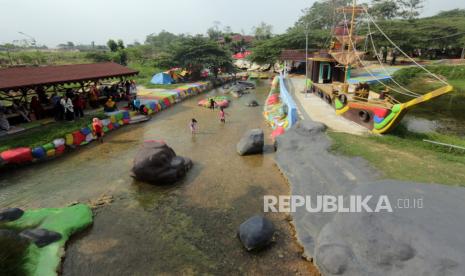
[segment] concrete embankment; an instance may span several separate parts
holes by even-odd
[[[298,208],[292,215],[299,242],[303,245],[306,257],[313,260],[323,275],[465,275],[465,238],[462,233],[465,228],[465,200],[465,189],[454,187],[387,180],[376,180],[380,176],[363,159],[332,155],[328,150],[331,143],[324,131],[324,125],[309,121],[300,121],[285,134],[277,138],[278,148],[275,161],[289,182],[292,195],[311,196],[313,208],[318,195],[343,196],[347,207],[351,196],[371,197],[367,204],[373,211],[382,196],[387,198],[393,212],[385,209],[378,213],[365,211],[359,212],[308,212],[305,207]]]

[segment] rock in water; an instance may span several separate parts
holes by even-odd
[[[260,215],[255,215],[244,222],[240,225],[239,230],[239,237],[243,245],[248,251],[260,249],[264,247],[269,244],[272,240],[274,232],[274,226],[271,221]]]
[[[251,82],[243,81],[238,81],[239,84],[247,89],[251,89],[255,88],[255,84]]]
[[[4,222],[17,220],[18,219],[23,215],[24,211],[18,208],[7,208],[7,209],[0,211],[0,222]]]
[[[190,159],[175,155],[177,154],[169,146],[162,142],[156,141],[146,141],[135,157],[131,175],[138,180],[155,184],[170,184],[175,182],[185,176],[187,171],[192,167],[192,162]]]
[[[59,240],[62,238],[61,234],[53,231],[38,228],[38,229],[25,230],[20,233],[20,236],[29,240],[33,242],[39,247],[43,247]]]
[[[245,134],[238,143],[236,148],[239,155],[247,155],[251,154],[262,153],[263,152],[264,142],[264,135],[263,130],[259,129],[252,129],[245,133]]]
[[[256,100],[251,100],[247,105],[247,106],[251,107],[255,107],[260,105],[259,104]]]

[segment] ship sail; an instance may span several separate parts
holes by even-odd
[[[339,63],[346,66],[351,65],[359,65],[360,61],[365,54],[365,52],[359,51],[349,51],[351,52],[345,51],[330,51],[329,54]]]

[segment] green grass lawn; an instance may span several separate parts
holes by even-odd
[[[343,133],[329,132],[329,136],[333,139],[332,151],[349,156],[359,156],[369,161],[372,165],[383,173],[386,178],[421,182],[426,183],[435,183],[449,185],[465,186],[465,151],[455,150],[449,151],[448,147],[437,146],[424,142],[423,139],[427,139],[435,141],[453,144],[465,147],[465,140],[457,137],[443,135],[434,133],[432,134],[417,134],[409,132],[402,128],[396,132],[390,135],[378,136],[357,136]]]
[[[172,89],[173,89],[186,84],[187,83],[179,83],[163,85],[159,84],[153,84],[149,82],[152,78],[154,74],[166,71],[167,69],[158,68],[145,64],[135,63],[131,63],[127,66],[138,71],[139,71],[139,75],[134,78],[137,84],[149,88]]]
[[[67,134],[84,127],[91,123],[92,118],[95,117],[103,118],[106,116],[101,112],[96,114],[90,115],[86,115],[85,117],[71,122],[63,121],[48,124],[43,126],[37,127],[32,128],[26,131],[7,137],[0,137],[0,152],[9,149],[17,147],[32,147],[41,146],[47,143],[51,142],[55,139],[60,138],[64,138],[66,134]]]

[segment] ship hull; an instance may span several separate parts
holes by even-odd
[[[417,105],[431,100],[445,94],[453,91],[453,87],[449,85],[440,88],[404,103],[393,104],[388,106],[381,101],[365,100],[349,100],[346,94],[342,94],[334,93],[333,89],[331,85],[317,85],[319,84],[313,86],[312,91],[323,100],[332,106],[337,114],[342,116],[368,129],[377,134],[383,134],[391,132],[401,121],[402,119],[409,110]]]

